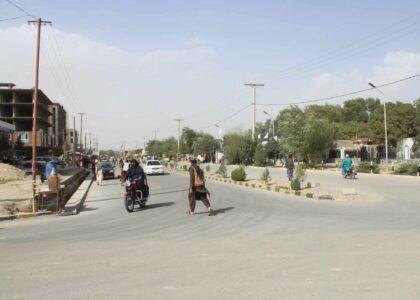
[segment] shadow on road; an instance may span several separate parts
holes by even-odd
[[[213,216],[217,216],[215,215],[226,213],[226,212],[234,209],[234,207],[228,207],[224,208],[214,209],[212,214],[210,215]],[[198,214],[208,214],[208,212],[197,212],[199,213],[195,213]]]
[[[161,192],[155,193],[152,192],[151,195],[154,196],[152,195],[157,195],[170,194],[175,193],[188,191],[188,189],[184,189],[186,188],[183,189],[173,190]]]
[[[153,209],[157,208],[166,207],[174,205],[174,202],[164,202],[160,203],[157,203],[146,205],[146,208],[144,209]]]

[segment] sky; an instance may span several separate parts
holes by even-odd
[[[420,73],[420,0],[387,1],[383,0],[322,0],[202,1],[198,0],[168,1],[159,0],[151,1],[12,0],[30,13],[52,22],[52,26],[44,26],[42,31],[40,87],[52,100],[62,103],[68,112],[69,126],[77,112],[86,112],[86,131],[98,137],[100,145],[105,148],[119,148],[124,142],[127,148],[143,143],[143,135],[152,140],[156,129],[158,139],[177,135],[176,118],[184,118],[183,126],[206,131],[218,136],[228,131],[249,129],[253,123],[251,107],[225,121],[219,122],[252,103],[252,91],[243,83],[257,82],[266,84],[257,90],[257,104],[271,103],[282,104],[337,95],[366,88],[369,81],[379,84]],[[20,88],[32,88],[34,80],[35,28],[26,24],[29,17],[8,21],[0,21],[0,82],[13,82]],[[411,102],[420,97],[420,77],[400,84],[384,88],[385,97],[373,91],[359,94],[363,97],[377,97],[387,101]],[[5,0],[0,0],[0,20],[23,14]],[[266,120],[263,110],[276,115],[284,106],[260,106],[256,107],[258,122]],[[345,97],[327,103],[343,103]],[[220,122],[221,131],[213,125]]]

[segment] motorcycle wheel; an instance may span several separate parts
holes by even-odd
[[[125,202],[124,200],[126,210],[130,213],[134,211],[134,203],[133,199],[129,196],[125,196]]]

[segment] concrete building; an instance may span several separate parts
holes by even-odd
[[[50,141],[49,141],[53,148],[56,154],[60,154],[65,152],[67,120],[66,112],[63,106],[58,103],[53,103],[48,107],[51,114],[49,117],[49,123],[53,125],[49,129],[49,135]]]
[[[79,135],[77,131],[73,131],[73,129],[67,129],[66,132],[67,132],[66,137],[66,153],[70,154],[73,150],[73,149],[77,150],[78,144]]]
[[[16,130],[13,136],[14,143],[22,144],[24,150],[29,153],[33,145],[32,136],[33,110],[33,89],[15,89],[11,86],[8,88],[0,88],[0,120],[11,124],[15,126]],[[49,150],[55,150],[56,154],[62,153],[65,138],[66,126],[66,113],[63,107],[57,103],[53,103],[40,89],[39,94],[37,112],[37,141],[36,145],[38,150],[39,155],[46,155]]]
[[[13,145],[12,140],[13,133],[15,130],[15,126],[9,123],[3,122],[5,121],[0,121],[0,151],[8,150],[11,149]]]

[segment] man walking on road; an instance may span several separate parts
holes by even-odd
[[[295,166],[294,163],[293,158],[291,153],[289,153],[286,162],[287,176],[289,181],[293,181],[292,180],[294,176],[294,174],[293,176]]]
[[[197,165],[197,161],[194,157],[190,159],[191,165],[189,171],[190,179],[189,192],[188,197],[190,210],[186,213],[193,216],[195,212],[196,201],[202,201],[208,210],[208,214],[210,215],[214,212],[207,197],[211,193],[206,189],[205,184],[204,174],[201,168]]]
[[[97,185],[102,185],[103,177],[103,168],[102,164],[100,160],[97,160],[96,165],[96,177]]]

